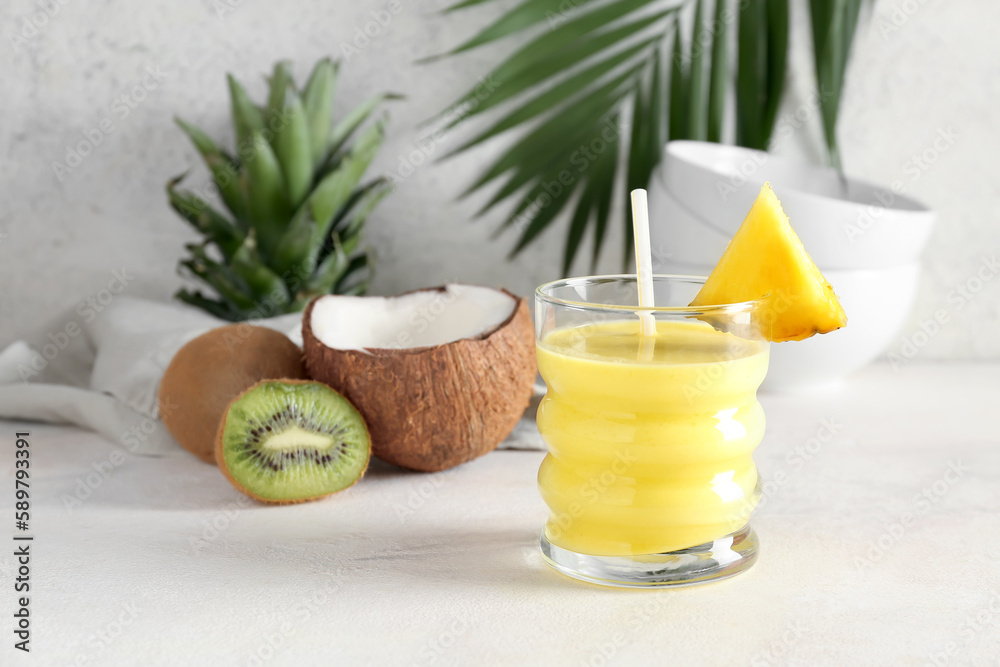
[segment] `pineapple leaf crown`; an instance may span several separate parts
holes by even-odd
[[[186,245],[189,254],[179,265],[212,290],[212,294],[180,289],[175,297],[225,320],[235,321],[301,311],[313,297],[324,294],[364,294],[372,275],[372,254],[361,245],[361,232],[368,215],[391,190],[391,182],[383,176],[361,183],[385,136],[385,117],[366,123],[383,102],[399,97],[385,92],[372,96],[335,123],[333,109],[339,64],[325,58],[316,63],[303,89],[295,86],[289,62],[277,62],[269,79],[268,97],[264,105],[257,105],[231,74],[228,79],[236,144],[236,153],[228,153],[202,131],[178,118],[175,122],[188,135],[210,171],[214,188],[229,215],[214,208],[198,193],[177,189],[185,174],[169,181],[166,188],[171,207],[204,237],[201,242]]]

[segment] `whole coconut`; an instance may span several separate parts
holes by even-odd
[[[430,472],[448,469],[492,451],[513,430],[531,400],[536,373],[533,329],[525,300],[504,291],[469,285],[450,285],[387,298],[369,297],[321,296],[309,304],[303,316],[304,353],[311,377],[326,383],[347,397],[364,416],[371,434],[373,455],[384,461],[413,470]],[[320,308],[341,312],[333,328],[339,328],[360,347],[349,349],[327,346],[317,332],[316,312]],[[464,325],[482,318],[482,313],[469,314],[479,302],[491,302],[485,309],[493,312],[492,325]],[[438,342],[430,332],[440,329],[447,342]],[[465,301],[455,300],[460,293]]]
[[[307,378],[301,350],[281,332],[242,323],[214,329],[188,342],[174,356],[161,379],[158,397],[159,416],[169,431],[182,447],[204,461],[215,464],[215,441],[220,422],[233,399],[250,387],[263,380]]]

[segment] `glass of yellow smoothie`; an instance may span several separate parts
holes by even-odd
[[[539,469],[538,484],[551,513],[540,539],[543,556],[556,569],[575,578],[605,585],[647,587],[695,584],[732,576],[750,567],[757,557],[758,541],[747,520],[759,496],[757,470],[751,456],[764,434],[764,416],[755,394],[767,371],[769,344],[761,330],[760,301],[690,307],[705,278],[659,275],[652,278],[656,307],[641,312],[655,320],[654,335],[641,335],[635,274],[565,279],[540,286],[536,292],[535,315],[538,366],[548,390],[537,412],[538,427],[550,451]]]

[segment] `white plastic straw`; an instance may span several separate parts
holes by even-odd
[[[642,308],[654,308],[654,302],[651,251],[647,202],[647,193],[643,188],[631,191],[635,252],[637,272],[637,281],[639,305]],[[646,311],[639,311],[640,323],[640,332],[643,337],[651,337],[656,335],[656,325],[653,313]]]

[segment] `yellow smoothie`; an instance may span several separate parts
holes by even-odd
[[[718,331],[703,321],[658,321],[652,349],[641,344],[638,319],[606,322],[551,331],[537,345],[538,366],[549,389],[538,410],[538,427],[550,450],[539,470],[538,485],[551,513],[545,529],[548,542],[577,553],[611,556],[654,554],[698,546],[742,529],[756,501],[757,470],[750,456],[764,435],[764,416],[755,393],[767,372],[768,345]]]

